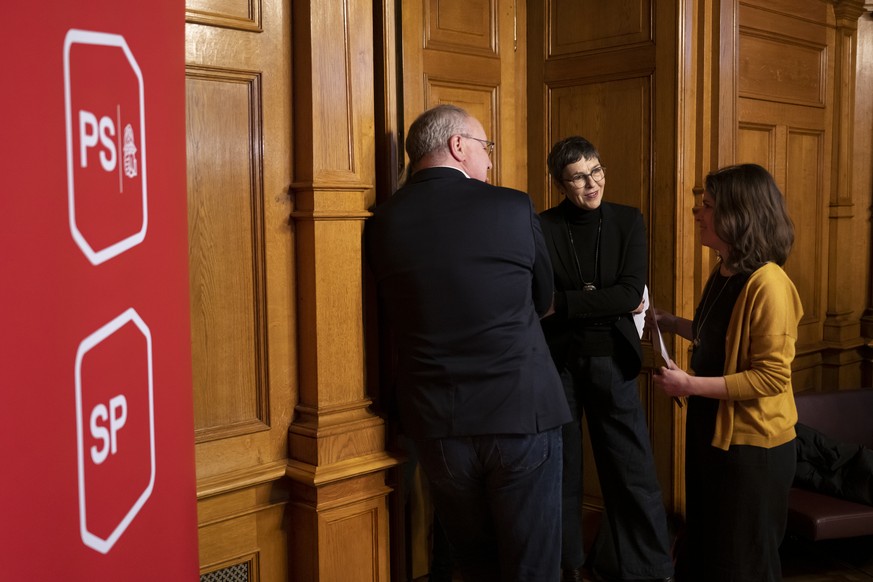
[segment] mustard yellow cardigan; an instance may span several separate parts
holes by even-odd
[[[726,451],[730,445],[751,445],[766,448],[778,446],[795,438],[796,410],[791,379],[791,366],[794,358],[799,324],[803,311],[797,290],[782,268],[773,263],[767,263],[752,273],[740,294],[733,309],[725,340],[725,379],[729,400],[722,400],[719,406],[712,445]]]

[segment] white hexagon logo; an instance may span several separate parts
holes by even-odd
[[[75,366],[75,385],[77,432],[80,533],[85,545],[105,554],[111,549],[131,523],[151,495],[155,481],[154,407],[153,387],[152,342],[150,330],[134,309],[129,309],[84,339],[79,345]]]
[[[144,240],[148,226],[144,89],[142,72],[122,35],[72,29],[67,32],[64,45],[64,72],[69,225],[74,241],[92,264],[97,265],[122,253]]]

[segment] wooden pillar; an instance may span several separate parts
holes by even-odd
[[[293,1],[293,96],[294,142],[293,225],[295,230],[297,266],[299,403],[289,430],[289,460],[286,474],[293,482],[292,503],[289,509],[289,566],[292,580],[320,581],[388,580],[389,563],[386,471],[396,463],[385,451],[384,422],[369,410],[371,402],[366,394],[363,313],[362,229],[374,196],[375,166],[373,38],[373,5],[365,0],[331,1]]]
[[[861,323],[861,334],[866,345],[862,349],[864,361],[861,367],[861,386],[873,386],[873,283],[873,256],[867,255],[867,264],[866,293],[864,299],[865,308]],[[856,87],[869,87],[871,79],[870,71],[873,70],[870,66],[873,61],[873,0],[864,0],[864,14],[858,23],[859,28]],[[873,100],[869,95],[869,91],[858,89],[856,95],[856,105],[862,122],[866,120],[866,124],[856,132],[855,167],[863,167],[870,168],[870,163],[873,158],[873,139],[870,131]],[[855,182],[855,187],[863,191],[866,187],[867,207],[873,194],[870,189],[870,178],[872,171],[868,169],[866,173],[861,172],[861,179]],[[867,241],[873,240],[873,229],[868,218],[865,227],[858,235]]]
[[[873,133],[870,128],[873,124],[873,99],[870,95],[869,88],[873,79],[871,75],[873,68],[873,0],[865,0],[864,5],[865,13],[859,21],[858,51],[857,58],[856,99],[857,114],[863,126],[856,131],[855,166],[861,175],[856,176],[855,189],[865,192],[858,197],[862,208],[869,207],[873,193],[870,189],[873,158]],[[861,386],[873,386],[873,256],[868,256],[864,302],[866,308],[861,319],[861,333],[865,342]],[[873,230],[865,212],[863,221],[865,226],[858,234],[869,246],[873,236]]]
[[[860,332],[860,320],[853,311],[851,294],[846,292],[846,281],[852,280],[855,268],[853,254],[848,251],[854,244],[853,221],[856,206],[853,197],[852,176],[854,133],[856,56],[858,21],[864,10],[862,0],[834,1],[835,35],[833,149],[829,211],[829,245],[826,317],[822,336],[826,347],[823,354],[823,384],[829,386],[854,386],[859,384],[860,367],[856,364],[862,359],[858,348],[863,344]]]

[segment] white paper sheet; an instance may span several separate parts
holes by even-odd
[[[643,332],[645,325],[645,316],[650,304],[649,298],[648,287],[644,285],[644,289],[642,298],[643,308],[642,312],[633,315],[634,322],[638,331],[639,337],[642,338]]]
[[[652,334],[653,340],[657,345],[653,347],[659,350],[661,356],[666,363],[673,362],[668,351],[658,324],[653,311],[651,318],[650,318],[653,323],[654,330]],[[647,303],[647,310],[654,310],[654,306],[652,302],[648,297],[647,287],[644,291],[644,297]],[[646,315],[644,313],[639,315]]]
[[[672,360],[668,351],[658,324],[653,311],[651,319],[654,328],[652,336],[653,340],[653,343],[657,343],[657,346],[652,346],[658,349],[662,358],[665,363],[665,367],[669,367]],[[685,397],[678,397],[674,396],[673,399],[676,404],[681,408],[685,405]],[[650,299],[648,302],[648,309],[654,310],[654,305]]]

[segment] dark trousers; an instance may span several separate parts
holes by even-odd
[[[537,434],[529,435],[495,435],[421,440],[417,442],[420,463],[428,478],[436,513],[452,549],[452,555],[465,580],[473,582],[556,581],[559,577],[561,527],[560,496],[562,447],[561,428],[557,428]]]
[[[563,426],[564,447],[562,568],[579,568],[585,561],[581,526],[582,474],[582,434],[580,418],[586,419],[606,509],[609,537],[603,544],[609,544],[613,564],[595,564],[604,574],[623,580],[662,578],[673,574],[666,514],[656,472],[644,415],[641,407],[636,379],[626,380],[612,356],[575,357],[562,372],[561,377],[575,422]]]
[[[726,451],[711,446],[718,401],[693,396],[689,399],[686,423],[686,501],[687,552],[683,552],[677,565],[680,581],[705,580],[715,582],[778,582],[782,580],[779,548],[786,530],[788,494],[795,474],[796,452],[794,440],[773,448],[733,445]]]

